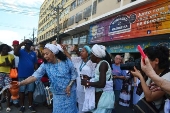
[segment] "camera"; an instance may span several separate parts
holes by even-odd
[[[120,64],[120,69],[123,70],[133,70],[134,69],[134,65],[138,70],[141,70],[141,63],[140,65],[141,61],[140,59],[137,59],[133,61],[131,60],[130,60],[124,64]]]

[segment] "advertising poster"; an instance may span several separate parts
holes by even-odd
[[[170,1],[168,0],[158,0],[156,1],[151,3],[121,14],[115,16],[102,21],[97,23],[90,26],[89,39],[89,43],[98,43],[111,41],[118,40],[128,39],[133,38],[137,38],[141,37],[145,38],[145,36],[150,36],[162,34],[170,33]]]

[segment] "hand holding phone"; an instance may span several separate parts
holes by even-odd
[[[143,51],[143,50],[139,44],[137,47],[137,48],[144,60],[146,57],[146,56],[144,52]]]

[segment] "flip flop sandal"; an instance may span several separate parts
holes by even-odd
[[[6,110],[6,112],[10,112],[11,110],[12,109],[8,107]]]

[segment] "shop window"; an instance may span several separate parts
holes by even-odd
[[[81,37],[80,35],[80,39],[79,44],[86,44],[87,40],[87,36],[86,35],[82,35]]]
[[[73,44],[78,44],[78,38],[73,38]]]

